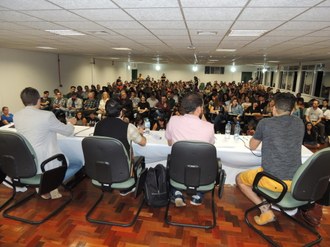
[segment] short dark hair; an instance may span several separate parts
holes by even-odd
[[[23,89],[20,95],[20,97],[22,101],[25,106],[32,105],[37,105],[39,98],[40,100],[40,95],[38,91],[34,88],[30,87],[25,87],[27,88]]]
[[[106,103],[105,107],[106,113],[108,117],[119,117],[122,109],[122,105],[117,101],[113,99],[109,99]]]
[[[197,107],[201,106],[202,108],[203,104],[203,100],[202,98],[199,94],[195,93],[188,93],[182,100],[181,105],[181,109],[183,113],[189,113],[194,112],[197,108]]]
[[[281,111],[286,112],[286,111],[290,112],[294,109],[296,100],[296,98],[293,94],[289,93],[279,93],[274,96],[275,108]]]

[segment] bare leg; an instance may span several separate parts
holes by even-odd
[[[252,187],[244,184],[240,178],[239,173],[236,177],[236,183],[244,195],[256,205],[262,203],[263,200],[254,192],[253,193]],[[270,206],[271,205],[267,204],[260,207],[259,208],[261,212],[261,216],[255,216],[254,219],[257,224],[262,225],[266,224],[275,220],[275,216],[271,209],[270,211]]]

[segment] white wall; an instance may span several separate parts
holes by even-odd
[[[41,53],[4,49],[0,49],[0,83],[1,87],[0,92],[0,107],[7,105],[12,113],[23,107],[19,97],[21,90],[26,87],[31,86],[36,87],[40,92],[54,88],[58,86],[57,65],[57,56],[53,54]]]
[[[192,65],[172,64],[160,64],[162,70],[158,71],[155,70],[155,64],[137,64],[138,73],[142,73],[144,79],[148,74],[152,78],[159,79],[164,72],[168,80],[172,81],[176,81],[181,80],[186,81],[193,80],[194,76],[197,76],[200,80],[202,82],[226,81],[226,82],[231,81],[236,81],[236,82],[241,80],[241,71],[248,72],[252,72],[256,71],[256,67],[248,66],[236,66],[238,71],[234,73],[230,72],[230,66],[225,66],[225,74],[204,74],[204,65],[197,65],[199,71],[195,72],[192,71]]]
[[[9,49],[4,49],[0,48],[0,107],[5,106],[9,107],[10,111],[14,113],[23,107],[19,97],[21,90],[27,86],[31,86],[37,88],[41,94],[47,89],[52,96],[54,88],[59,88],[58,61],[58,55],[56,54]],[[62,87],[60,89],[63,93],[67,93],[71,85],[87,85],[96,84],[107,85],[108,82],[113,83],[120,75],[123,81],[131,79],[131,72],[127,68],[127,63],[120,63],[115,61],[96,59],[94,60],[89,57],[82,56],[60,55],[60,67]],[[198,72],[192,72],[192,64],[188,65],[176,64],[160,64],[162,70],[158,71],[155,70],[155,64],[136,64],[135,69],[145,77],[149,75],[157,80],[161,77],[162,73],[166,74],[167,79],[174,81],[182,80],[186,81],[193,80],[194,76],[197,76],[201,82],[227,81],[241,81],[241,72],[252,72],[253,76],[256,74],[256,67],[250,66],[237,66],[237,71],[234,73],[230,72],[230,66],[225,66],[225,74],[221,75],[208,74],[204,74],[204,65],[198,65]],[[327,73],[329,72],[330,64],[326,64]],[[325,76],[328,80],[328,74]],[[275,77],[279,76],[276,73]]]
[[[62,87],[59,87],[58,58],[57,54],[10,49],[4,49],[0,48],[0,107],[5,105],[9,107],[11,112],[15,112],[24,107],[19,98],[21,90],[28,86],[36,87],[41,95],[43,91],[48,90],[52,96],[54,88],[59,88],[63,93],[67,93],[71,85],[87,85],[96,84],[107,85],[108,82],[113,83],[120,75],[123,80],[131,80],[131,71],[127,70],[127,63],[119,63],[115,61],[108,60],[92,59],[89,57],[80,56],[60,55],[60,70]],[[228,81],[241,81],[241,71],[254,71],[255,67],[238,67],[237,73],[231,73],[229,66],[225,67],[225,75],[204,75],[204,66],[199,65],[197,73],[192,71],[192,65],[161,64],[161,71],[155,71],[155,64],[137,64],[138,73],[142,73],[145,78],[148,74],[158,80],[164,72],[170,81],[185,80],[193,80],[193,76],[197,76],[201,82]]]

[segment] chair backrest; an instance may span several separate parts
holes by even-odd
[[[0,166],[2,171],[7,175],[12,178],[27,178],[32,177],[36,175],[38,162],[37,161],[37,157],[31,145],[24,136],[16,132],[8,131],[0,131]]]
[[[190,141],[177,141],[172,147],[169,163],[169,175],[171,179],[179,183],[190,185],[187,182],[194,186],[208,185],[215,181],[217,175],[218,169],[218,163],[217,154],[215,146],[209,143],[204,142]],[[199,173],[199,178],[196,177]]]
[[[89,177],[102,183],[110,184],[122,182],[126,180],[130,177],[130,162],[129,157],[123,144],[118,140],[110,137],[92,136],[90,137],[85,137],[82,142],[82,147],[84,155],[85,163],[85,169],[86,173]]]
[[[330,173],[330,148],[325,148],[315,153],[299,167],[294,176],[292,182],[292,194],[295,199],[303,201],[315,201],[321,198],[324,194],[326,190],[329,183]]]

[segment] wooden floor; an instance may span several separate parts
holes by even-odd
[[[38,246],[87,246],[91,247],[102,246],[227,246],[233,247],[238,246],[256,247],[269,245],[249,228],[244,221],[244,211],[252,205],[235,186],[226,185],[222,200],[216,197],[217,225],[213,230],[206,230],[183,227],[170,226],[164,223],[164,216],[165,208],[158,209],[145,207],[144,206],[135,225],[127,228],[88,223],[85,218],[85,214],[99,195],[99,190],[92,186],[89,179],[85,179],[73,190],[74,197],[71,203],[60,213],[46,222],[38,226],[31,225],[4,218],[0,215],[0,246],[27,246],[31,247]],[[303,229],[288,221],[284,216],[278,214],[278,222],[262,227],[268,235],[272,236],[284,246],[301,246],[306,241],[310,241],[312,236]],[[129,219],[135,211],[133,205],[138,203],[138,199],[134,199],[131,195],[122,198],[116,191],[112,196],[108,192],[104,202],[93,216],[124,221]],[[210,202],[211,197],[209,192],[205,198],[203,205],[198,207],[190,205],[179,209],[172,207],[170,214],[173,220],[181,220],[189,223],[210,223],[211,219]],[[17,215],[37,218],[56,204],[58,200],[47,200],[40,199],[29,202],[28,206],[18,210]],[[330,247],[330,207],[323,208],[324,215],[322,223],[318,229],[324,239],[319,246]],[[10,195],[10,189],[0,184],[0,203]],[[23,193],[19,193],[17,197],[22,197]]]

